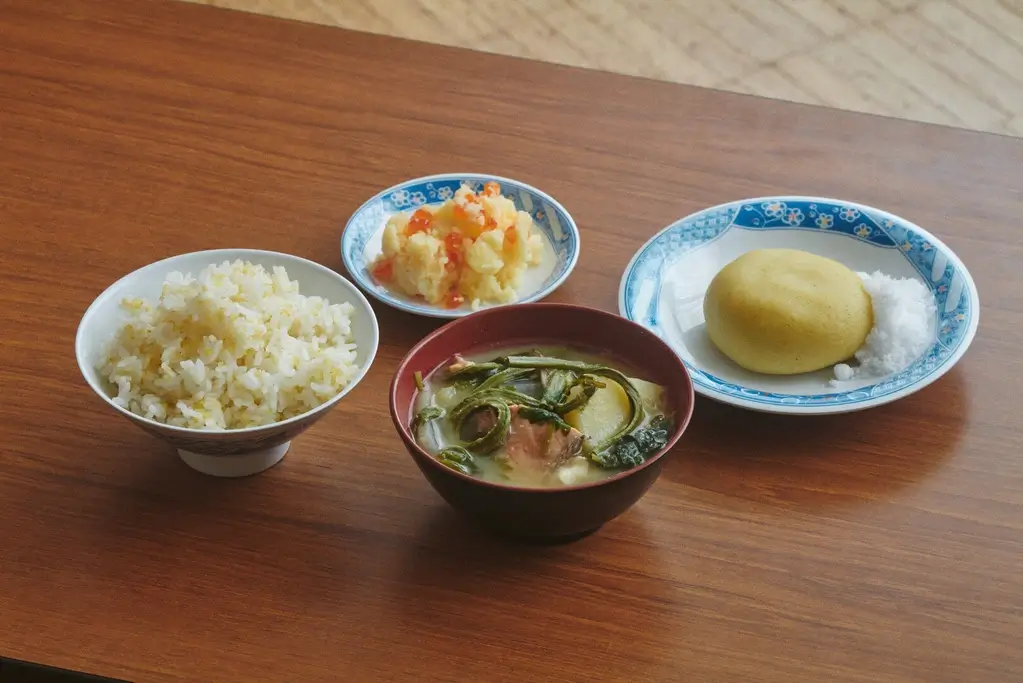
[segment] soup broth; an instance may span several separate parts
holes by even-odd
[[[663,387],[631,376],[624,366],[587,353],[564,347],[534,347],[503,350],[474,356],[456,356],[425,379],[416,377],[419,388],[411,430],[418,443],[441,463],[460,472],[492,482],[525,487],[568,487],[599,481],[638,466],[665,446],[673,429]]]

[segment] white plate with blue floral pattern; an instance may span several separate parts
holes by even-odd
[[[661,231],[638,251],[625,270],[619,293],[620,314],[655,331],[676,350],[689,369],[697,392],[714,399],[748,409],[778,413],[817,414],[849,412],[885,404],[915,392],[937,380],[961,358],[974,338],[979,322],[979,298],[975,283],[961,260],[943,243],[915,224],[884,211],[854,203],[832,199],[794,196],[749,199],[713,207],[684,218]],[[935,295],[934,343],[910,366],[890,376],[842,383],[835,388],[832,369],[786,377],[762,375],[744,370],[725,357],[711,343],[704,327],[703,298],[709,283],[721,268],[747,251],[764,248],[796,248],[834,259],[859,272],[880,271],[892,277],[911,277],[920,281]]]
[[[467,184],[475,191],[480,191],[486,182],[500,183],[502,194],[513,201],[517,209],[528,212],[544,239],[544,254],[541,263],[527,270],[523,276],[518,299],[511,303],[525,303],[541,300],[556,290],[570,275],[578,260],[580,241],[578,229],[574,220],[564,207],[549,195],[526,183],[502,177],[484,174],[458,173],[436,175],[409,180],[382,191],[363,204],[349,219],[341,238],[342,260],[353,279],[369,294],[383,303],[407,312],[437,318],[458,318],[472,313],[473,309],[467,304],[451,309],[431,304],[385,287],[374,279],[369,269],[381,251],[381,239],[387,220],[398,212],[413,210],[421,206],[439,204],[452,197],[461,184]]]

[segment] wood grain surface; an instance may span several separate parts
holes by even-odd
[[[0,0],[0,397],[0,656],[137,681],[519,681],[1010,682],[1023,680],[1023,464],[1019,418],[1019,333],[1023,332],[1021,142],[1012,139],[474,53],[179,3],[82,0]],[[338,239],[345,220],[370,194],[402,178],[457,169],[492,171],[534,183],[562,201],[581,225],[584,249],[574,276],[551,298],[615,310],[619,274],[636,248],[663,225],[698,208],[741,197],[792,192],[843,197],[885,207],[934,231],[972,267],[984,303],[979,338],[956,369],[926,390],[882,409],[814,420],[756,415],[699,400],[692,423],[657,484],[635,508],[588,539],[565,547],[533,548],[500,543],[465,526],[428,487],[394,435],[385,407],[390,374],[409,346],[437,324],[378,307],[382,348],[368,377],[339,407],[298,440],[281,465],[257,477],[227,482],[194,474],[166,447],[102,406],[81,380],[72,354],[75,326],[90,301],[117,277],[163,256],[198,249],[241,246],[287,251],[340,269]]]
[[[190,0],[216,6],[508,55],[850,110],[1023,136],[1023,2],[1016,0],[514,0]]]

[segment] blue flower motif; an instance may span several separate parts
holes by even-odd
[[[872,231],[870,227],[865,224],[861,223],[855,230],[856,235],[862,238],[868,238]]]
[[[881,222],[882,226],[887,229],[894,227],[895,223],[893,220],[889,219],[883,219]]]
[[[921,248],[925,251],[929,251],[934,247],[930,243],[925,241],[921,244]]]
[[[948,290],[948,286],[943,284],[939,286],[938,285],[937,291],[938,293],[943,294],[947,292]]]
[[[786,202],[774,202],[764,203],[761,207],[766,215],[770,218],[778,218],[782,216],[786,209]]]
[[[449,187],[442,187],[437,189],[437,195],[438,199],[443,200],[447,200],[453,197],[454,191]]]
[[[816,219],[815,222],[818,227],[825,230],[830,228],[833,226],[834,220],[833,216],[826,214],[819,214]]]
[[[415,191],[410,194],[410,200],[412,204],[418,206],[426,203],[426,197],[421,191]]]
[[[847,222],[852,222],[856,220],[860,215],[859,210],[851,207],[842,207],[839,212],[839,217],[843,220]]]
[[[391,202],[397,207],[401,207],[408,204],[410,197],[410,195],[408,191],[403,188],[392,193],[390,197]]]
[[[908,252],[912,250],[913,246],[909,241],[905,241],[901,244],[900,245],[900,249],[905,252]]]
[[[789,209],[785,214],[782,219],[785,224],[793,226],[800,225],[804,219],[804,215],[802,211],[798,209]]]

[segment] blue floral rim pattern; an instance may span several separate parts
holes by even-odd
[[[485,182],[494,181],[501,185],[503,194],[514,202],[516,208],[531,215],[536,226],[553,246],[556,262],[552,272],[537,292],[515,303],[537,301],[549,295],[568,278],[578,259],[580,239],[577,227],[571,215],[552,197],[530,185],[502,177],[482,174],[442,174],[407,181],[385,190],[364,203],[349,219],[341,238],[342,259],[347,270],[359,285],[373,297],[400,310],[433,317],[456,318],[472,312],[465,309],[452,311],[395,296],[372,279],[365,257],[366,246],[393,214],[426,205],[440,203],[452,197],[461,184],[467,184],[475,191],[481,191]]]
[[[665,337],[657,308],[662,276],[682,255],[717,240],[729,230],[807,230],[832,232],[888,250],[897,250],[916,270],[935,296],[937,321],[935,342],[924,354],[904,370],[876,384],[851,391],[839,391],[810,395],[765,392],[731,383],[686,362],[696,387],[706,394],[733,398],[749,406],[822,408],[884,403],[936,379],[961,357],[974,336],[979,320],[979,299],[972,277],[956,256],[936,238],[914,224],[877,209],[838,200],[801,197],[767,197],[716,206],[681,219],[660,232],[640,249],[625,270],[619,295],[619,313]],[[640,284],[651,280],[656,283],[656,294],[641,301],[638,296]]]

